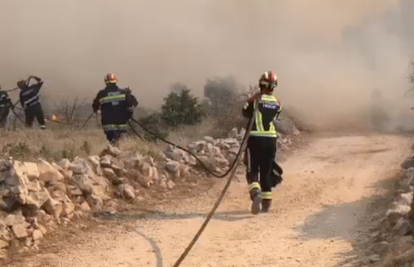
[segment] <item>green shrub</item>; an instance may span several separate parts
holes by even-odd
[[[161,109],[161,117],[165,124],[171,127],[176,127],[182,125],[194,125],[200,123],[205,116],[202,106],[197,97],[191,95],[189,88],[184,85],[180,84],[174,84],[171,89],[173,89],[165,99]]]

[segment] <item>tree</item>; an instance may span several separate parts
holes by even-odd
[[[232,107],[234,102],[241,90],[241,88],[232,77],[227,77],[225,78],[219,78],[212,80],[208,79],[204,87],[204,96],[210,100],[209,104],[210,108],[209,108],[211,115],[216,116],[220,115],[228,111]]]
[[[162,106],[162,112],[161,117],[164,122],[169,126],[174,127],[181,125],[194,125],[200,123],[205,115],[197,97],[191,95],[190,90],[188,87],[182,84],[177,83],[171,86],[172,90],[166,98],[164,98],[164,103]]]

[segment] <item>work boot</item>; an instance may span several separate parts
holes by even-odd
[[[262,205],[262,209],[261,211],[265,213],[269,212],[272,202],[272,200],[270,199],[263,199],[261,205]]]
[[[251,212],[252,214],[256,215],[260,212],[261,204],[262,200],[260,194],[260,189],[254,188],[250,190],[250,196],[252,201]]]

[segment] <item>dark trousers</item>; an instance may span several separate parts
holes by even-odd
[[[127,130],[108,130],[104,131],[106,135],[107,140],[111,143],[113,144],[117,144],[120,139],[121,138],[123,134],[127,132]]]
[[[247,151],[246,149],[247,169],[246,177],[249,185],[249,190],[256,189],[260,189],[261,193],[262,199],[272,199],[272,182],[270,178],[276,154],[277,146],[277,139],[270,137],[259,137],[251,136],[248,140]]]
[[[26,127],[32,127],[35,118],[36,118],[39,124],[41,129],[45,129],[45,123],[44,114],[40,103],[36,103],[38,104],[35,104],[26,108],[25,111],[25,121]]]
[[[2,107],[4,108],[0,108],[0,128],[5,128],[5,127],[7,123],[7,118],[10,110],[9,107]]]

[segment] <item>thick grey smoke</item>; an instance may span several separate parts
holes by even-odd
[[[404,73],[411,55],[414,41],[411,33],[414,29],[413,13],[414,8],[412,0],[314,0],[310,1],[288,0],[264,0],[260,1],[224,0],[145,0],[141,1],[131,0],[114,1],[106,0],[42,0],[32,1],[28,0],[12,1],[0,0],[0,34],[1,38],[0,65],[0,80],[4,88],[13,88],[17,79],[32,74],[39,75],[47,81],[44,91],[50,98],[60,95],[75,95],[93,97],[97,90],[103,88],[103,76],[108,72],[114,72],[119,76],[121,85],[130,85],[141,102],[147,105],[158,105],[168,91],[168,85],[175,82],[187,83],[200,96],[206,77],[233,75],[244,84],[255,83],[264,70],[275,70],[281,80],[277,93],[285,104],[291,104],[303,110],[315,120],[320,121],[335,115],[358,116],[358,112],[369,104],[369,96],[373,88],[378,87],[391,97],[399,99],[407,86]]]

